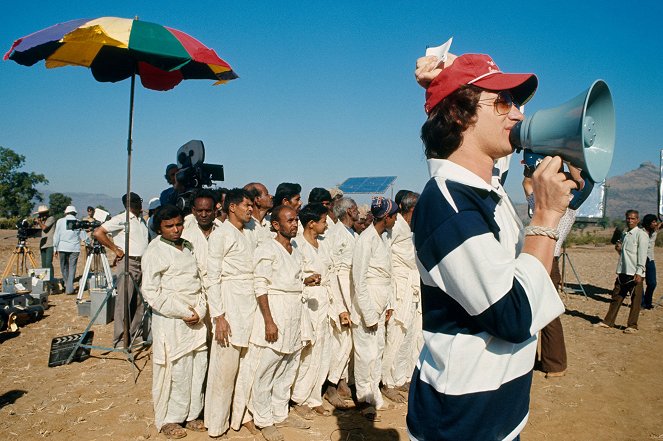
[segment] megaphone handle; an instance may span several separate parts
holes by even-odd
[[[572,190],[571,193],[573,196],[569,204],[569,209],[577,210],[588,197],[591,193],[593,189],[595,184],[590,177],[586,175],[584,169],[581,173],[581,177],[582,177],[584,181],[584,187],[580,190]]]

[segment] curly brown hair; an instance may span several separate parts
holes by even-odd
[[[477,110],[482,89],[472,85],[464,85],[441,101],[431,112],[427,120],[423,125],[421,131],[421,138],[424,144],[426,158],[446,159],[459,147],[463,140],[463,133],[476,123]]]

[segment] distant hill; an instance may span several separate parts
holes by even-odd
[[[91,206],[96,207],[100,205],[102,206],[113,215],[117,214],[124,210],[121,201],[121,196],[111,196],[104,194],[99,194],[76,192],[58,192],[72,198],[73,205],[77,208],[79,217],[86,216],[86,207]],[[42,191],[44,199],[43,203],[48,204],[50,194],[57,192],[46,191]]]
[[[651,213],[656,214],[658,211],[658,185],[660,177],[660,172],[658,167],[650,162],[644,162],[638,168],[623,175],[610,178],[607,181],[607,199],[606,204],[607,210],[607,216],[613,219],[623,219],[625,211],[629,209],[635,209],[639,211],[641,219],[646,214]]]

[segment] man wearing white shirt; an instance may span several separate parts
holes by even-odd
[[[335,408],[344,409],[349,407],[339,392],[348,389],[347,382],[349,375],[349,365],[352,349],[351,322],[352,301],[354,289],[351,278],[352,259],[355,245],[358,235],[354,232],[353,227],[359,216],[357,205],[353,199],[344,197],[335,201],[333,210],[339,220],[337,224],[331,228],[325,239],[325,243],[329,251],[332,262],[332,277],[336,277],[339,290],[332,292],[333,296],[329,310],[331,329],[330,351],[332,355],[328,376],[329,385],[326,392],[326,398]]]
[[[643,282],[649,242],[648,234],[638,226],[639,214],[637,210],[629,210],[625,212],[626,229],[615,247],[616,251],[620,254],[616,272],[617,274],[612,295],[612,300],[608,311],[603,321],[599,322],[596,326],[603,327],[613,327],[623,300],[630,291],[632,297],[629,316],[628,315],[627,327],[623,332],[628,334],[636,333],[638,329],[637,323],[641,306],[643,291]]]
[[[213,338],[210,349],[210,358],[206,393],[205,422],[210,437],[222,436],[228,430],[231,406],[234,398],[244,400],[245,390],[236,391],[236,381],[240,363],[247,351],[256,305],[254,290],[253,257],[255,247],[245,233],[244,226],[251,218],[253,205],[247,191],[238,188],[227,191],[223,208],[229,217],[209,236],[209,250],[205,283],[208,291],[208,303],[212,322]]]
[[[305,419],[313,419],[314,415],[313,411],[320,415],[327,416],[331,414],[323,405],[321,392],[328,374],[331,355],[329,344],[330,335],[329,308],[333,289],[339,289],[331,285],[337,283],[331,272],[332,262],[323,240],[318,240],[327,228],[327,207],[320,203],[313,203],[303,207],[299,214],[301,222],[304,226],[304,234],[293,241],[302,255],[304,264],[303,269],[305,277],[319,275],[319,283],[312,286],[305,286],[303,292],[306,302],[305,311],[309,316],[311,324],[311,343],[302,350],[301,361],[292,391],[292,401],[297,404],[293,409]]]
[[[419,354],[412,349],[417,346],[417,341],[422,332],[421,325],[419,273],[416,265],[415,252],[410,225],[414,208],[419,197],[418,193],[407,191],[399,200],[399,212],[392,230],[388,235],[388,240],[391,248],[392,264],[392,274],[394,282],[395,300],[393,318],[387,323],[386,338],[382,370],[383,395],[395,402],[404,402],[405,398],[395,388],[402,388],[409,379]]]
[[[363,404],[362,414],[370,420],[375,420],[377,416],[376,410],[382,408],[384,403],[379,387],[381,376],[381,366],[385,343],[385,324],[389,321],[393,311],[394,295],[392,285],[392,275],[391,252],[382,234],[392,228],[395,222],[398,208],[394,201],[381,197],[373,198],[371,209],[374,218],[373,223],[364,230],[357,241],[353,254],[352,275],[355,290],[353,303],[356,314],[353,313],[354,375],[358,402]]]
[[[182,211],[171,205],[165,205],[155,216],[154,223],[160,235],[151,242],[144,253],[142,287],[144,297],[153,310],[152,324],[153,346],[153,385],[152,389],[156,428],[168,438],[183,438],[187,432],[180,426],[184,423],[186,429],[199,432],[205,431],[204,422],[199,418],[203,408],[203,385],[207,368],[206,326],[203,321],[207,308],[202,282],[191,243],[181,237],[183,229]]]
[[[86,233],[82,230],[72,230],[67,228],[67,222],[76,220],[77,211],[73,205],[68,205],[65,210],[65,216],[56,222],[55,231],[53,238],[53,245],[55,252],[59,257],[62,276],[65,283],[65,294],[74,294],[74,282],[77,262],[80,252],[80,242],[86,240]]]
[[[94,231],[94,236],[101,244],[115,253],[117,266],[116,273],[117,277],[116,286],[117,294],[114,315],[114,334],[113,341],[116,348],[124,338],[125,298],[129,305],[130,337],[141,337],[137,332],[141,324],[144,309],[142,298],[140,298],[138,288],[141,283],[141,258],[148,245],[148,230],[145,222],[141,215],[142,209],[142,200],[138,194],[132,192],[128,201],[126,193],[122,198],[122,203],[129,211],[129,256],[125,256],[125,229],[126,211],[111,218]],[[128,284],[125,283],[124,259],[128,259],[130,280]],[[128,293],[126,289],[128,285]]]
[[[305,429],[309,427],[306,422],[292,415],[288,415],[288,406],[303,344],[301,331],[303,310],[302,295],[303,285],[315,285],[319,280],[319,276],[303,279],[302,268],[302,255],[292,246],[291,241],[297,234],[297,214],[293,208],[286,206],[280,206],[275,208],[272,214],[272,226],[277,233],[276,238],[259,245],[254,254],[254,287],[258,305],[261,313],[254,321],[247,358],[255,360],[256,366],[249,405],[256,426],[260,428],[265,438],[269,440],[283,439],[277,428],[287,426]]]

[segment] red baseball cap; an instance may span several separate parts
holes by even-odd
[[[495,91],[509,90],[512,94],[515,101],[522,105],[526,103],[533,95],[538,85],[538,78],[533,74],[515,74],[503,73],[491,58],[484,54],[465,54],[456,58],[450,66],[443,69],[441,73],[431,82],[426,91],[425,111],[428,115],[433,108],[449,95],[464,85],[472,84],[483,89]]]

